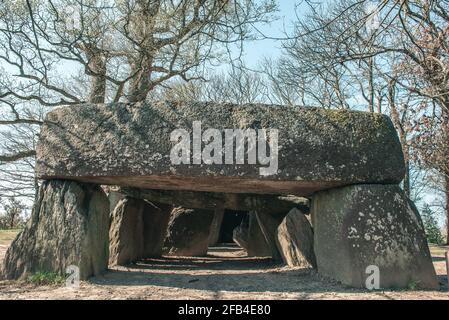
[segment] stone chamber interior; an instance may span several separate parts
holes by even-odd
[[[217,225],[213,226],[218,222],[209,220],[210,229],[209,234],[205,234],[200,220],[206,221],[211,215],[216,218],[217,212],[209,210],[194,210],[198,218],[192,218],[193,225],[181,219],[174,219],[176,209],[170,212],[170,218],[164,237],[161,254],[153,257],[145,257],[119,262],[110,263],[109,268],[123,272],[123,268],[132,266],[138,270],[158,270],[162,268],[166,270],[182,270],[186,271],[205,267],[221,272],[236,269],[245,269],[268,268],[277,263],[271,259],[270,251],[259,228],[254,232],[254,227],[259,225],[254,213],[242,210],[223,209]],[[134,210],[124,209],[124,215],[131,215],[135,214]],[[139,246],[137,242],[128,241],[127,245]],[[127,218],[123,217],[120,223],[125,225]],[[253,237],[249,239],[251,225]],[[183,211],[182,214],[189,215],[188,211]],[[152,237],[144,234],[142,238]],[[150,232],[155,230],[151,229],[142,232]],[[204,240],[209,241],[205,246]],[[123,235],[121,241],[126,240]],[[116,206],[120,207],[120,201]],[[111,244],[114,240],[110,238]],[[145,218],[143,222],[145,226]]]

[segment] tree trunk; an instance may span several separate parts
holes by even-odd
[[[446,245],[449,245],[449,175],[447,174],[445,174],[445,191],[444,189],[445,197],[445,204],[444,209],[446,221],[445,230],[446,241]]]
[[[408,198],[410,198],[411,193],[410,186],[410,168],[409,153],[408,155],[409,150],[407,145],[405,144],[408,142],[404,142],[403,146],[403,150],[405,159],[405,173],[403,183],[403,189]]]
[[[391,111],[390,114],[391,119],[398,133],[402,149],[404,155],[404,159],[405,173],[403,183],[403,189],[408,198],[410,198],[410,149],[407,140],[407,133],[404,128],[402,118],[398,111],[396,106],[395,95],[395,90],[396,80],[394,79],[389,82],[388,88],[388,103],[389,101]]]
[[[14,208],[11,209],[10,218],[10,224],[9,229],[13,229],[14,228],[16,213]]]
[[[373,57],[370,57],[368,60],[368,64],[369,72],[368,76],[369,84],[369,112],[374,113],[374,100],[375,96],[374,91],[374,76],[373,63],[374,65]]]
[[[151,89],[151,72],[152,60],[147,58],[139,65],[134,64],[134,66],[131,72],[134,74],[134,78],[131,81],[129,89],[129,93],[127,98],[128,102],[133,103],[145,101],[148,94]]]
[[[90,54],[89,59],[89,63],[88,65],[91,72],[93,73],[89,97],[89,102],[94,103],[105,103],[106,87],[106,63],[104,59],[100,55],[96,54]]]

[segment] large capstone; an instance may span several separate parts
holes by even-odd
[[[375,113],[317,108],[258,105],[239,106],[230,104],[161,102],[148,104],[89,104],[58,108],[48,114],[42,129],[37,149],[36,175],[42,179],[69,179],[87,182],[153,189],[206,191],[213,192],[309,195],[318,190],[358,183],[399,183],[404,175],[404,162],[400,144],[393,126],[388,117]],[[226,140],[225,130],[245,129],[249,136],[256,134],[257,144],[256,164],[249,164],[246,156],[243,164],[236,164],[235,153],[245,149],[235,147],[231,132]],[[170,158],[172,149],[178,142],[178,138],[189,143],[189,164],[174,164]],[[196,164],[193,159],[204,159],[204,155],[218,154],[222,156],[212,160],[215,164]],[[215,150],[209,142],[216,139],[223,150]],[[262,129],[266,129],[270,144],[266,143]],[[213,139],[204,132],[213,128],[219,131],[209,131]],[[278,132],[278,144],[277,149],[274,129]],[[175,136],[170,136],[175,129],[180,129]],[[275,149],[279,154],[275,160]]]
[[[164,245],[164,250],[167,255],[178,256],[206,256],[209,244],[209,238],[212,221],[214,217],[214,211],[199,209],[190,209],[179,207],[172,210],[168,226],[167,234]]]
[[[109,200],[102,189],[96,186],[70,181],[60,181],[54,180],[44,182],[40,188],[30,219],[25,228],[12,243],[6,254],[4,263],[3,276],[9,279],[23,278],[35,272],[50,272],[65,275],[67,268],[74,266],[80,269],[80,279],[86,279],[93,275],[97,275],[106,270],[108,265]]]
[[[365,287],[367,283],[375,283],[374,278],[378,269],[381,288],[406,288],[412,285],[427,289],[438,289],[439,287],[425,235],[424,229],[417,210],[398,185],[356,185],[317,193],[312,199],[312,218],[314,230],[314,248],[317,261],[318,272],[340,281],[345,284],[355,287]]]

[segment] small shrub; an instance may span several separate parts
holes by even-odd
[[[429,205],[425,204],[423,208],[421,214],[426,235],[429,243],[436,244],[438,245],[443,243],[444,242],[444,238],[443,237],[436,218],[436,213],[431,209]]]
[[[53,272],[43,272],[39,271],[41,272],[36,272],[27,277],[27,282],[36,285],[61,285],[65,282],[65,278],[61,275]]]
[[[408,290],[413,291],[417,290],[419,283],[419,282],[413,280],[409,282],[407,288],[408,286]]]

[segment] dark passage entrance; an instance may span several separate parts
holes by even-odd
[[[220,230],[220,235],[217,243],[233,243],[233,230],[241,224],[244,219],[248,219],[248,212],[246,211],[229,210],[225,210],[222,223]]]

